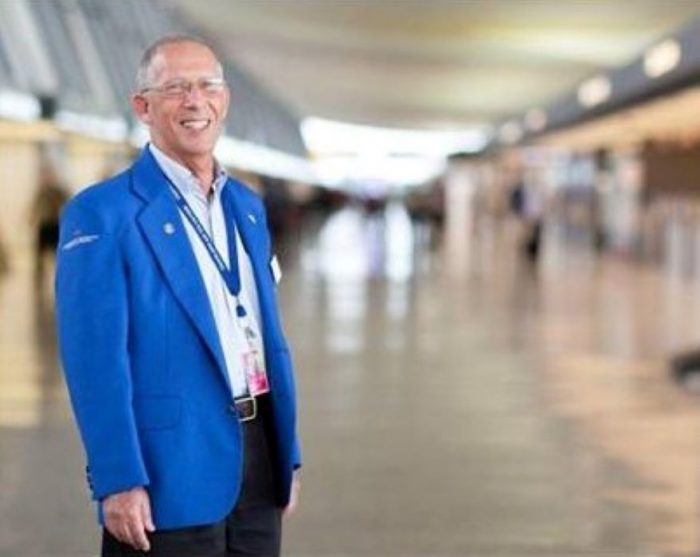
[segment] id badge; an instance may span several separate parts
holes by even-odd
[[[246,377],[248,388],[251,396],[258,396],[269,392],[269,385],[267,375],[258,352],[254,350],[250,350],[242,354],[243,363],[243,367]]]
[[[282,277],[282,271],[277,257],[278,256],[274,255],[270,262],[270,267],[273,277],[275,284],[279,284]]]

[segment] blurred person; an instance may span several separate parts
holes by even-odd
[[[509,196],[509,208],[511,212],[522,224],[522,237],[520,241],[520,247],[524,256],[532,262],[537,262],[541,249],[544,209],[544,202],[543,195],[538,185],[520,180],[512,187]]]
[[[39,291],[45,282],[46,266],[46,260],[55,256],[59,235],[59,221],[61,211],[69,196],[53,166],[47,163],[42,163],[39,170],[39,184],[31,206],[30,215],[30,220],[36,231],[34,250],[34,278],[36,287]]]
[[[608,241],[604,215],[605,201],[603,187],[597,186],[592,190],[591,207],[591,219],[593,242],[593,247],[597,253],[601,253],[605,251],[608,245]]]
[[[444,180],[437,180],[432,183],[421,188],[417,188],[406,196],[406,208],[414,226],[417,244],[434,249],[440,246],[442,232],[444,227],[445,214],[444,205]]]
[[[274,245],[281,241],[286,230],[289,213],[291,205],[284,180],[263,176],[260,179],[262,191],[263,199],[267,215],[269,228]]]
[[[7,250],[6,245],[1,236],[0,237],[0,277],[6,275],[10,270],[10,257]]]
[[[88,478],[103,529],[102,556],[148,555],[174,557],[275,556],[280,554],[282,516],[295,508],[299,490],[300,455],[295,430],[295,400],[291,360],[276,308],[275,282],[278,276],[261,199],[241,183],[230,178],[212,155],[229,107],[230,93],[214,50],[199,38],[171,36],[158,40],[144,52],[137,76],[137,89],[131,100],[135,115],[149,128],[151,140],[131,168],[82,192],[67,205],[62,219],[57,275],[57,309],[61,355],[75,416],[87,454]]]
[[[538,185],[534,184],[526,184],[525,191],[522,216],[524,220],[526,233],[523,248],[525,254],[530,261],[537,262],[541,251],[543,226],[544,208],[544,202],[543,195]]]
[[[515,216],[519,218],[523,217],[525,200],[525,184],[521,181],[517,181],[510,191],[508,203],[510,212]]]

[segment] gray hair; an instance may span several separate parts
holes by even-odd
[[[201,45],[211,51],[218,63],[222,74],[223,70],[220,59],[212,45],[204,39],[196,36],[184,34],[171,34],[160,38],[148,46],[143,53],[138,68],[136,75],[136,91],[142,91],[151,86],[150,79],[153,60],[162,48],[168,45],[186,43],[193,43]]]

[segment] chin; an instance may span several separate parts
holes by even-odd
[[[217,141],[206,141],[208,142],[186,143],[182,143],[182,152],[188,156],[192,157],[193,156],[204,156],[213,154],[213,151]]]

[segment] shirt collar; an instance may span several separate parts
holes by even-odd
[[[148,146],[156,161],[166,176],[179,191],[184,195],[197,197],[206,201],[206,198],[195,175],[186,167],[166,154],[153,143],[149,143]],[[220,198],[221,192],[227,181],[228,175],[216,159],[214,169],[215,177],[212,184],[211,194],[210,199],[216,199]]]

